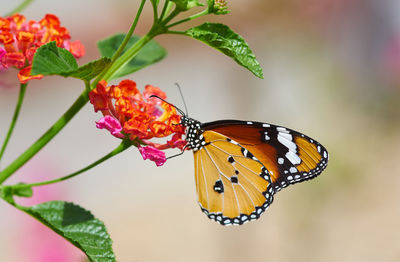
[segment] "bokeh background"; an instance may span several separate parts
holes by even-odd
[[[305,133],[323,143],[330,153],[330,161],[326,170],[317,179],[290,187],[277,194],[273,205],[259,220],[239,227],[223,227],[207,219],[196,203],[193,160],[191,152],[170,160],[160,169],[151,162],[142,160],[137,150],[131,149],[78,177],[63,183],[36,189],[30,204],[57,199],[72,201],[90,210],[105,223],[114,241],[114,248],[118,261],[337,261],[400,261],[400,40],[400,0],[314,0],[246,1],[232,0],[227,2],[232,13],[225,16],[209,16],[191,25],[207,20],[227,24],[246,39],[264,69],[265,79],[260,80],[225,56],[197,41],[181,36],[162,36],[155,39],[170,52],[165,60],[130,76],[142,89],[146,83],[158,86],[167,92],[170,102],[183,107],[175,82],[182,86],[190,116],[204,122],[219,119],[239,119],[269,122],[289,127]],[[87,105],[62,132],[8,182],[30,182],[59,177],[79,169],[112,150],[120,142],[105,131],[96,129],[95,124],[101,114],[95,114],[91,105]],[[99,56],[96,46],[97,41],[115,33],[128,31],[140,1],[116,0],[57,1],[37,0],[22,13],[29,19],[39,20],[47,13],[57,14],[71,33],[73,40],[79,39],[85,44],[87,55],[78,62],[83,64]],[[83,85],[78,81],[56,77],[46,77],[29,85],[18,124],[2,163],[3,167],[12,161],[46,130],[71,104],[82,91]],[[0,230],[1,261],[84,261],[84,256],[71,245],[32,219],[2,202],[0,206],[1,221]],[[10,70],[0,74],[0,140],[4,138],[18,93],[16,71]],[[136,33],[145,34],[152,22],[152,11],[148,2]],[[1,14],[11,10],[16,1],[2,1]]]

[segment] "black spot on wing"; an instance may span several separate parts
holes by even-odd
[[[218,193],[223,193],[224,191],[224,186],[221,180],[219,178],[215,183],[213,188],[215,192],[216,191]]]

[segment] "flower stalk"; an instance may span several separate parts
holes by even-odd
[[[63,128],[76,114],[88,101],[88,94],[86,90],[82,92],[82,93],[69,109],[42,135],[39,139],[35,142],[23,153],[8,166],[0,172],[0,184],[1,184],[23,165],[28,161],[38,152],[55,136],[60,132]]]
[[[114,53],[110,63],[106,67],[103,71],[104,72],[100,73],[93,83],[92,87],[94,88],[101,79],[104,79],[104,76],[115,62],[117,58],[121,55],[122,51],[124,50],[130,39],[133,34],[134,30],[135,30],[144,6],[146,0],[142,0],[137,13],[131,27],[130,28],[126,35],[121,44],[115,53]]]
[[[10,16],[14,14],[19,13],[23,10],[30,4],[34,1],[32,0],[24,0],[22,3],[11,11],[4,15],[6,16]]]
[[[36,183],[26,184],[19,184],[10,186],[8,187],[13,187],[14,189],[18,188],[33,187],[47,185],[57,183],[72,178],[81,174],[96,166],[109,159],[115,156],[129,148],[133,144],[131,140],[126,139],[121,142],[115,149],[101,158],[87,166],[77,171],[66,176],[51,180]]]
[[[25,94],[27,85],[26,83],[24,84],[20,84],[20,90],[19,95],[15,109],[11,123],[8,131],[1,149],[0,152],[0,162],[10,139],[14,129],[19,116],[20,110],[21,109]]]

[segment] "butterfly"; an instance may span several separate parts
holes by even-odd
[[[223,120],[205,123],[201,123],[183,114],[181,118],[181,123],[186,129],[187,148],[192,150],[194,154],[195,179],[198,202],[203,212],[211,219],[223,225],[241,225],[249,221],[258,219],[270,205],[273,201],[274,194],[289,185],[311,179],[317,176],[326,168],[329,156],[327,151],[321,144],[307,136],[291,129],[266,123],[250,121],[228,120]]]

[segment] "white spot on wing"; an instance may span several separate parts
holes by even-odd
[[[246,157],[247,157],[248,151],[246,149],[243,151],[243,155]]]
[[[289,170],[290,173],[296,173],[297,171],[298,170],[294,167],[291,167]]]
[[[282,158],[278,158],[278,164],[283,164],[284,163],[284,159]]]
[[[270,127],[270,125],[265,123],[263,123],[262,126],[265,127]]]
[[[292,140],[292,135],[290,134],[279,132],[277,137],[279,142],[285,146],[291,151],[296,152],[296,145]]]
[[[301,159],[300,158],[297,154],[292,151],[288,151],[285,156],[286,156],[286,157],[293,165],[297,165],[301,163]]]
[[[282,127],[277,127],[277,131],[282,132],[288,133],[286,132],[288,132],[286,128]]]
[[[236,141],[232,140],[229,142],[236,145],[238,145],[238,143]]]

